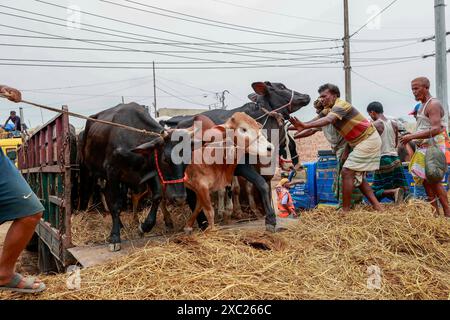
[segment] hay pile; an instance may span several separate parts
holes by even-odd
[[[72,243],[76,246],[102,244],[107,243],[112,227],[112,219],[110,214],[106,212],[101,214],[99,211],[79,211],[72,215]],[[137,217],[128,212],[122,212],[120,216],[123,226],[121,230],[121,240],[137,239],[141,237],[138,232],[139,221],[144,221],[148,213],[148,208],[137,213]],[[168,209],[171,214],[175,231],[182,230],[191,211],[187,205],[178,207],[169,206]],[[145,236],[154,235],[162,235],[170,231],[166,228],[161,210],[157,212],[157,222],[151,232]]]
[[[0,298],[39,299],[450,299],[450,219],[433,217],[430,205],[419,202],[412,202],[398,207],[389,207],[381,214],[361,209],[343,216],[332,210],[317,210],[304,213],[299,222],[287,231],[271,235],[260,230],[245,230],[241,231],[225,230],[208,234],[197,233],[190,237],[180,236],[172,237],[168,243],[150,246],[140,249],[123,259],[101,266],[84,269],[81,273],[81,289],[77,291],[67,290],[65,283],[67,274],[43,277],[49,289],[43,294],[35,296],[0,293]],[[369,289],[367,285],[370,275],[367,270],[371,266],[377,266],[381,271],[381,289]]]

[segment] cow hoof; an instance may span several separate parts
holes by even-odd
[[[193,232],[193,228],[191,227],[186,227],[185,226],[184,231],[186,235],[191,235]]]
[[[121,250],[121,243],[112,243],[110,244],[109,245],[109,251],[112,252],[116,252]]]

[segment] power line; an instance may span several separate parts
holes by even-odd
[[[389,8],[395,3],[399,0],[393,0],[391,3],[384,8],[378,13],[372,17],[362,26],[353,33],[350,35],[350,39],[351,38],[358,33],[374,19],[380,15]]]
[[[18,37],[38,39],[59,40],[68,41],[72,41],[76,40],[81,41],[89,41],[109,43],[120,43],[137,44],[160,45],[166,45],[175,43],[178,44],[198,46],[231,45],[268,45],[291,44],[315,43],[318,42],[314,40],[308,41],[274,41],[252,42],[217,42],[213,41],[207,42],[184,42],[180,41],[158,42],[146,40],[135,41],[113,40],[98,39],[74,38],[66,38],[50,37],[36,36],[17,34],[8,34],[0,33],[0,36],[9,37]],[[308,48],[304,50],[325,49],[329,47],[322,48]],[[335,47],[331,47],[328,49],[332,49]]]
[[[180,12],[146,4],[137,1],[125,0],[127,2],[139,5],[145,7],[176,14],[181,16],[188,17],[196,19],[225,25],[231,27],[226,27],[208,23],[187,19],[165,14],[159,13],[152,11],[116,3],[111,1],[105,0],[100,0],[100,1],[122,7],[163,16],[185,21],[212,26],[224,28],[234,30],[242,31],[259,34],[264,34],[274,36],[289,37],[294,38],[313,39],[317,40],[319,39],[328,41],[333,40],[333,38],[316,36],[295,34],[275,31],[257,28],[224,22],[216,20],[195,16]],[[240,29],[233,28],[235,27],[240,28]]]
[[[84,25],[104,30],[121,33],[135,35],[142,37],[153,38],[151,39],[168,40],[162,38],[138,34],[130,32],[126,32],[121,30],[117,30],[84,23]],[[36,15],[41,16],[48,18],[62,21],[66,22],[66,20],[59,18],[30,11],[11,7],[7,6],[1,6],[9,9]],[[137,40],[143,40],[138,38],[113,34],[106,32],[95,30],[88,29],[84,27],[80,27],[81,30],[118,37]],[[155,29],[150,27],[136,24],[121,20],[110,18],[105,17],[83,11],[80,11],[86,14],[91,15],[105,19],[123,23],[138,26],[144,28],[151,29]],[[0,12],[0,14],[9,15],[25,19],[66,27],[66,25],[60,24],[53,22],[21,16],[5,13]],[[157,52],[150,52],[156,54],[169,56],[176,57],[187,57],[172,54]],[[242,54],[225,52],[227,54],[235,55],[239,56],[260,57],[262,56],[259,56]],[[180,34],[177,34],[185,37],[192,38],[199,40],[209,40],[207,39]],[[273,50],[269,52],[293,55],[299,55],[299,54],[280,52]],[[213,61],[209,59],[206,59],[189,57],[188,59],[197,60],[209,61]],[[169,44],[167,45],[178,47],[185,48],[187,47],[181,45],[175,44]],[[233,45],[235,46],[248,49],[255,49],[250,47]],[[201,49],[205,52],[217,52],[212,50],[206,49]],[[65,9],[65,7],[53,4],[49,4],[51,5]],[[124,47],[110,46],[109,44],[108,47],[115,47],[124,49]],[[163,32],[167,32],[167,31],[156,29]],[[135,51],[133,48],[129,50]],[[171,32],[167,33],[176,34]],[[87,42],[91,43],[92,41]]]
[[[384,63],[370,64],[366,64],[354,65],[354,67],[370,67],[377,66],[390,65],[402,63],[406,62],[417,61],[422,59],[422,57],[417,57],[419,58],[413,58],[397,61],[390,62]]]
[[[198,62],[194,61],[161,61],[157,63],[160,65],[180,65],[197,64],[201,65],[208,64],[246,64],[251,65],[251,63],[260,62],[283,61],[303,61],[323,63],[324,64],[340,62],[335,60],[324,60],[300,59],[287,59],[268,59],[252,60],[230,61],[204,61]],[[152,61],[123,61],[83,60],[69,60],[47,59],[34,59],[12,58],[0,58],[0,61],[34,62],[57,63],[72,63],[95,64],[120,64],[143,65],[152,64]],[[385,58],[391,60],[396,60],[396,58],[391,58],[393,59]],[[373,61],[372,59],[367,61]]]
[[[308,21],[315,22],[325,23],[337,25],[342,25],[342,23],[325,20],[311,18],[305,17],[286,14],[275,12],[265,10],[252,7],[245,6],[232,3],[226,1],[216,0],[209,0],[216,2],[226,4],[232,6],[251,10],[264,13],[291,18]]]
[[[27,90],[20,90],[23,92],[29,92],[38,94],[57,95],[77,96],[84,97],[96,97],[100,96],[120,98],[120,97],[124,96],[124,94],[120,95],[111,95],[80,93],[59,92],[55,91],[49,91]],[[126,94],[125,96],[129,97],[142,98],[153,98],[153,95],[132,95]],[[183,97],[188,97],[186,98],[195,97],[203,97],[207,96],[206,94],[200,95],[202,94],[198,94],[196,95],[183,95]],[[159,95],[158,98],[164,98],[173,97],[171,96],[165,95],[167,96],[161,95]]]
[[[126,79],[120,80],[103,82],[99,82],[87,84],[71,86],[59,87],[46,88],[26,89],[21,89],[21,91],[34,91],[53,90],[68,89],[84,87],[100,86],[101,85],[116,83],[125,82],[143,79],[149,78],[152,76],[147,76],[143,77],[139,77]]]
[[[410,95],[407,95],[401,92],[395,90],[391,88],[385,86],[375,81],[368,78],[353,70],[352,71],[353,73],[359,77],[367,81],[380,87],[384,89],[402,96],[410,98]]]
[[[197,105],[206,106],[208,107],[210,105],[200,103],[190,100],[183,98],[182,98],[179,96],[174,95],[167,91],[157,86],[156,87],[157,89],[173,97],[174,98],[178,99],[182,101]]]
[[[216,93],[216,92],[208,90],[203,89],[186,83],[170,79],[168,79],[159,75],[158,78],[158,79],[162,79],[166,81],[168,81],[174,83],[180,84],[184,86],[199,90],[203,92],[214,94]]]
[[[219,66],[197,67],[156,67],[157,70],[207,70],[230,69],[247,69],[270,68],[283,68],[285,67],[303,69],[328,69],[341,68],[338,66],[316,66],[324,63],[311,63],[309,64],[295,64],[279,65],[275,64],[269,65],[265,65],[231,66]],[[37,67],[46,67],[69,68],[75,68],[98,69],[138,69],[136,70],[152,69],[152,66],[105,66],[83,65],[63,65],[53,64],[19,63],[0,63],[0,65],[7,66]]]
[[[98,48],[84,47],[62,46],[37,45],[29,44],[3,43],[0,43],[0,46],[20,47],[31,48],[61,49],[74,50],[98,51],[117,52],[132,52],[136,50],[122,49],[112,49]],[[283,52],[288,53],[295,52],[310,51],[321,50],[319,49],[328,50],[335,49],[341,46],[335,46],[337,47],[316,48],[294,49],[276,50],[278,51],[268,50],[252,50],[230,51],[220,51],[208,52],[208,54],[219,54],[242,53],[279,53]],[[206,53],[202,51],[164,50],[151,50],[148,52],[155,53],[176,53],[189,54]],[[296,54],[296,56],[306,56],[317,57],[317,54]],[[343,54],[325,54],[319,55],[323,57],[342,55]]]

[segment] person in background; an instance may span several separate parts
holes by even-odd
[[[19,116],[17,116],[15,111],[12,111],[11,110],[10,115],[6,121],[5,122],[4,126],[5,128],[7,124],[10,120],[14,125],[13,131],[22,131],[22,129],[21,120]]]
[[[424,77],[420,77],[412,80],[411,85],[412,91],[416,101],[420,101],[422,105],[417,113],[417,122],[414,134],[407,134],[400,138],[401,143],[405,145],[414,139],[417,146],[409,167],[416,184],[423,184],[430,202],[434,207],[436,214],[439,214],[439,207],[437,201],[439,200],[442,206],[445,217],[450,218],[450,209],[446,192],[441,182],[435,183],[428,182],[425,172],[426,163],[425,162],[425,154],[430,145],[429,140],[433,139],[435,144],[445,153],[446,149],[446,144],[445,123],[444,119],[445,113],[441,103],[438,99],[432,97],[430,93],[430,82],[428,78]]]
[[[342,208],[344,212],[350,211],[352,192],[354,187],[358,187],[370,202],[375,210],[381,211],[383,208],[375,196],[365,177],[366,172],[377,170],[379,166],[380,159],[381,139],[377,131],[371,123],[355,108],[349,103],[340,98],[340,92],[338,87],[332,84],[324,84],[318,89],[320,101],[325,109],[330,109],[327,115],[320,116],[320,119],[304,123],[299,120],[295,117],[291,117],[290,121],[294,127],[298,132],[302,132],[307,129],[321,128],[326,126],[332,124],[339,134],[353,149],[351,152],[348,147],[344,153],[343,158],[345,159],[341,173],[342,177],[343,201]]]
[[[374,122],[373,123],[381,137],[382,142],[381,151],[380,168],[375,171],[372,187],[378,200],[381,200],[386,197],[392,200],[396,203],[403,201],[404,194],[408,191],[408,184],[403,169],[402,163],[399,158],[397,151],[398,139],[398,127],[397,123],[385,117],[383,107],[380,102],[374,101],[367,106],[367,112]]]
[[[289,192],[289,188],[290,186],[288,178],[282,178],[276,187],[277,198],[278,212],[278,216],[281,218],[297,218],[298,216],[295,211],[295,207],[291,196]]]
[[[20,255],[30,240],[38,223],[41,219],[44,208],[25,180],[12,162],[4,154],[0,147],[0,225],[7,221],[13,221],[6,235],[3,246],[3,250],[0,257],[0,290],[5,291],[11,291],[27,293],[34,293],[43,291],[46,287],[40,280],[34,277],[25,277],[15,272],[15,265]],[[21,102],[21,93],[15,89],[0,85],[0,94],[12,101],[17,102]]]

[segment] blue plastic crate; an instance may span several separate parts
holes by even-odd
[[[337,170],[335,165],[334,169],[317,169],[317,174],[316,172],[317,180],[316,178],[317,184],[317,199],[318,203],[339,203],[335,196],[333,190],[333,185]]]
[[[318,156],[317,169],[329,169],[336,168],[338,161],[338,160],[335,154],[330,150],[323,150],[319,151]]]
[[[316,170],[317,162],[307,162],[302,164],[306,171],[306,183],[297,183],[292,186],[289,190],[293,200],[295,208],[301,208],[308,209],[313,208],[317,205],[316,196],[317,192],[316,183]]]

